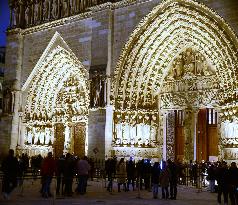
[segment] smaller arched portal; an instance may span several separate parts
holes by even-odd
[[[87,81],[87,71],[68,47],[58,33],[56,33],[48,47],[34,69],[23,87],[23,91],[26,95],[27,100],[25,103],[23,121],[25,129],[23,136],[24,141],[21,150],[25,152],[27,151],[29,155],[33,155],[40,154],[44,155],[49,151],[53,151],[54,155],[57,157],[68,152],[73,153],[81,157],[85,155],[87,151],[87,133],[88,115],[89,97]],[[56,46],[54,42],[59,42]]]

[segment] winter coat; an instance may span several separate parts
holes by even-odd
[[[43,160],[41,170],[41,175],[44,176],[53,176],[55,171],[56,171],[56,165],[55,160],[51,157],[47,157]]]
[[[168,187],[169,185],[169,172],[167,168],[165,169],[163,169],[160,175],[160,179],[159,177],[160,180],[160,183],[161,187]]]
[[[156,164],[152,167],[151,174],[152,174],[151,177],[151,182],[154,184],[159,184],[160,170],[161,172],[159,164],[157,166]]]
[[[117,169],[118,183],[126,183],[127,172],[126,171],[126,163],[124,162],[122,162],[118,164]]]

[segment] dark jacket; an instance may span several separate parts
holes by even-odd
[[[159,184],[159,179],[161,170],[160,169],[159,163],[157,161],[152,168],[151,173],[151,182],[155,184]]]

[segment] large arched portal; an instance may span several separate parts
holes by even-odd
[[[112,153],[127,157],[132,156],[148,158],[178,158],[186,160],[195,159],[199,160],[211,157],[224,157],[225,151],[232,148],[235,153],[237,148],[224,144],[225,134],[229,132],[224,127],[233,126],[231,118],[235,116],[233,112],[236,108],[237,69],[238,57],[237,52],[238,48],[237,39],[232,30],[216,13],[203,5],[189,0],[168,0],[157,6],[144,18],[131,35],[123,50],[116,68],[112,91],[112,102],[115,109],[113,117],[113,126]],[[238,133],[233,132],[233,137]]]
[[[21,150],[25,152],[26,150],[29,155],[33,155],[40,154],[44,155],[49,151],[53,151],[56,157],[60,156],[68,152],[73,153],[81,157],[85,155],[87,151],[87,130],[88,120],[89,92],[87,81],[87,71],[77,59],[70,49],[66,45],[57,32],[53,38],[55,41],[50,43],[50,48],[46,49],[42,57],[32,72],[22,90],[25,92],[27,101],[25,103],[23,121],[25,129],[23,136],[24,141]],[[63,41],[59,44],[53,44],[58,41]]]

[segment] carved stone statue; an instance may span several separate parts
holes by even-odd
[[[24,0],[20,0],[18,1],[19,5],[19,21],[20,27],[24,27],[25,25],[25,1]]]
[[[37,24],[40,20],[40,11],[39,13],[40,7],[39,9],[40,5],[39,4],[39,0],[35,0],[34,9],[34,23]]]
[[[32,14],[31,5],[29,1],[27,5],[26,4],[25,15],[26,25],[31,25],[32,21],[31,23],[32,19]]]
[[[48,21],[50,18],[50,0],[46,0],[44,1],[43,12],[43,17],[44,21]]]
[[[76,13],[76,0],[70,0],[70,14],[72,15]]]
[[[185,71],[186,72],[190,73],[194,73],[194,66],[195,68],[194,62],[195,60],[194,55],[192,51],[192,49],[187,49],[184,57],[185,63],[184,67]]]
[[[67,17],[67,13],[68,7],[67,0],[63,0],[62,4],[62,8],[61,13],[62,11],[62,17]]]
[[[11,89],[6,89],[5,93],[4,91],[3,100],[3,113],[10,114],[12,111],[12,94],[10,90]]]
[[[52,5],[52,17],[53,19],[57,19],[58,15],[58,0],[53,0]]]

